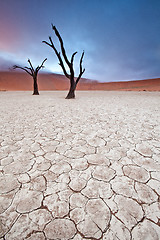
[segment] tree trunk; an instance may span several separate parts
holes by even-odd
[[[74,78],[74,72],[73,72],[70,77],[70,88],[68,93],[66,97],[66,99],[75,99],[75,94],[76,84]]]
[[[36,76],[34,79],[34,90],[33,95],[39,95],[38,89],[37,78]]]
[[[75,88],[77,87],[73,86],[70,86],[70,89],[66,97],[66,99],[75,99]]]

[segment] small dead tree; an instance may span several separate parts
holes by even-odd
[[[25,68],[15,65],[14,64],[13,69],[17,69],[17,68],[21,69],[25,71],[30,75],[32,76],[33,80],[33,86],[34,88],[33,95],[39,95],[38,86],[37,79],[38,73],[41,68],[44,68],[43,63],[44,65],[44,62],[48,59],[46,58],[42,63],[40,66],[38,66],[34,69],[30,60],[29,58],[28,60],[28,64],[29,62],[30,67],[23,67]]]
[[[61,55],[61,53],[57,51],[57,50],[54,45],[51,37],[49,37],[50,43],[45,41],[42,42],[46,44],[49,46],[53,49],[55,53],[58,58],[59,62],[59,64],[62,68],[63,72],[65,75],[70,81],[70,88],[68,93],[66,97],[66,99],[71,99],[75,98],[75,90],[77,85],[79,81],[82,76],[82,75],[85,71],[85,69],[82,69],[82,63],[84,55],[84,50],[83,52],[80,59],[80,71],[79,75],[76,80],[75,80],[73,64],[74,58],[77,53],[78,52],[75,52],[72,54],[71,61],[68,60],[64,46],[63,41],[58,31],[55,26],[54,27],[52,23],[52,28],[58,38],[58,39],[60,43],[62,55],[69,69],[70,73],[71,74],[68,74],[64,65]]]

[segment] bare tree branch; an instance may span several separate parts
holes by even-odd
[[[57,50],[54,45],[51,37],[49,37],[50,43],[51,41],[51,46],[54,50],[57,56],[58,57],[59,57],[58,54],[59,54]]]
[[[51,36],[49,36],[49,39],[51,43],[51,46],[55,48],[55,47],[52,40]]]
[[[18,68],[23,70],[27,72],[28,74],[32,76],[32,73],[31,73],[26,69],[16,65],[14,65],[13,68],[14,69]]]
[[[54,45],[51,37],[49,37],[49,39],[51,43],[51,45],[57,56],[59,60],[59,65],[61,66],[64,73],[67,78],[69,78],[70,77],[66,70],[64,65],[63,62],[62,57],[61,59],[60,51],[58,54],[58,52]]]
[[[80,72],[82,72],[82,63],[84,55],[84,51],[83,51],[80,61]]]
[[[28,59],[28,63],[29,63],[31,67],[31,71],[33,75],[34,73],[34,69],[31,63],[30,59]]]
[[[82,71],[82,63],[84,55],[84,51],[83,51],[80,61],[80,72],[78,78],[77,76],[76,85],[77,85],[81,77],[85,71],[85,67]]]
[[[53,46],[46,41],[42,41],[42,43],[44,43],[51,47]]]
[[[24,68],[30,70],[31,72],[31,68],[25,66]]]
[[[70,76],[67,72],[63,63],[63,61],[61,57],[60,52],[58,52],[54,45],[51,37],[49,37],[49,39],[51,43],[50,45],[48,42],[44,41],[42,42],[48,45],[53,49],[59,60],[59,65],[61,66],[64,73],[67,78],[70,78]]]
[[[44,68],[43,63],[44,65],[44,63],[47,59],[48,58],[44,59],[44,60],[41,65],[36,68],[37,72],[42,68]]]
[[[40,67],[41,68],[45,67],[43,66],[45,62],[46,60],[47,62],[47,58],[45,58],[42,63]]]
[[[73,53],[71,59],[71,66],[73,66],[73,63],[74,57],[77,53],[77,51]]]
[[[61,66],[64,73],[67,78],[70,78],[70,76],[67,72],[63,63],[62,59],[60,55],[60,51],[58,54],[59,64]]]
[[[52,23],[52,28],[55,32],[56,36],[58,37],[61,47],[62,54],[66,63],[70,69],[71,64],[68,59],[66,55],[66,53],[64,47],[63,41],[58,31],[55,26],[54,27]]]

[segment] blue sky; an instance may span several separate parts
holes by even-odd
[[[124,80],[133,80],[160,77],[160,0],[4,0],[0,0],[0,70],[6,70],[14,64],[25,66],[29,57],[35,66],[39,65],[47,56],[48,59],[45,70],[55,73],[62,73],[61,67],[58,65],[58,61],[52,49],[42,43],[43,39],[48,41],[48,36],[51,36],[58,50],[59,44],[51,28],[51,22],[55,25],[63,38],[67,54],[69,58],[74,51],[78,51],[74,65],[77,75],[79,70],[79,60],[83,49],[85,53],[83,65],[86,69],[84,77],[106,82]]]

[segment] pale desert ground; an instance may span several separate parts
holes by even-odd
[[[105,91],[85,92],[76,91],[76,100],[65,100],[66,92],[56,92],[40,92],[40,96],[33,96],[31,92],[0,92],[0,191],[0,239],[11,240],[19,240],[72,239],[76,240],[89,239],[118,240],[160,240],[160,205],[159,201],[160,187],[160,92],[109,92]]]

